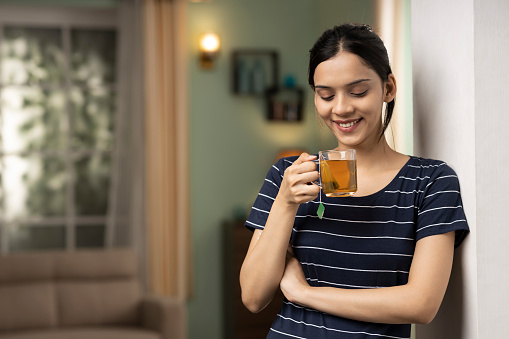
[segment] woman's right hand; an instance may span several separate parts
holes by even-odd
[[[241,294],[244,305],[252,312],[258,312],[269,304],[278,288],[284,273],[286,262],[286,255],[297,211],[300,204],[314,199],[318,196],[320,188],[310,183],[318,179],[319,175],[316,169],[315,157],[304,152],[292,165],[285,170],[278,194],[271,208],[262,234],[260,230],[254,232],[253,237],[241,269],[240,276]]]
[[[316,164],[313,160],[317,157],[303,152],[296,161],[289,167],[285,171],[282,183],[277,197],[281,199],[287,203],[293,205],[298,205],[315,199],[318,195],[320,191],[320,187],[310,183],[319,179],[319,174],[316,168]]]

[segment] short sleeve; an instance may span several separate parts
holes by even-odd
[[[442,234],[452,231],[456,231],[455,242],[455,248],[460,245],[468,233],[469,229],[463,207],[458,178],[454,170],[445,164],[438,166],[435,171],[431,174],[430,179],[427,183],[419,206],[416,229],[416,239],[417,241],[425,237],[433,235]]]
[[[278,193],[286,167],[294,162],[292,158],[283,158],[279,160],[270,168],[249,214],[245,226],[252,231],[256,229],[264,229],[267,219],[273,203]]]

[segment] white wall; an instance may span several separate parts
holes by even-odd
[[[475,110],[476,142],[477,230],[478,305],[479,338],[509,338],[509,290],[507,286],[509,275],[508,263],[509,255],[509,219],[507,215],[509,184],[507,173],[509,166],[509,85],[509,64],[507,60],[509,53],[509,28],[507,21],[509,14],[509,2],[505,0],[474,0],[474,35],[475,49],[474,53],[475,77]]]
[[[506,127],[509,122],[508,109],[509,88],[506,83],[509,78],[509,64],[505,60],[508,53],[509,27],[503,22],[509,15],[509,3],[505,0],[412,0],[412,33],[414,108],[414,154],[446,160],[459,175],[464,205],[471,232],[464,243],[456,253],[453,275],[442,307],[434,321],[428,326],[417,326],[417,339],[466,338],[505,338],[509,332],[505,323],[509,316],[509,294],[505,283],[509,276],[506,262],[509,257],[509,229],[505,209],[507,200],[505,196],[509,185],[502,171],[509,167],[509,151]]]

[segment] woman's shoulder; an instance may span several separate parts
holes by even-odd
[[[284,173],[288,167],[292,165],[294,161],[299,157],[297,156],[291,156],[289,157],[283,157],[278,159],[272,164],[267,173],[266,180],[268,179],[273,181],[274,182],[279,182],[282,180]]]
[[[408,167],[426,171],[431,172],[438,170],[447,170],[452,169],[445,161],[434,159],[415,156],[410,156],[408,163]]]
[[[293,164],[293,162],[299,158],[299,156],[287,156],[289,157],[284,157],[280,158],[276,161],[272,167],[273,167],[282,172],[284,172],[284,170]]]
[[[417,177],[422,178],[428,178],[426,179],[434,180],[439,177],[457,177],[455,170],[446,162],[442,160],[421,157],[415,156],[411,156],[407,164],[407,168],[408,172]]]
[[[421,168],[432,168],[436,167],[447,166],[447,163],[444,161],[435,159],[427,158],[416,156],[410,156],[409,164],[410,162],[414,167],[417,166]]]

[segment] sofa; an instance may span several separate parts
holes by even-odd
[[[143,295],[137,268],[137,257],[134,251],[127,249],[102,249],[91,250],[33,252],[6,254],[0,255],[0,339],[183,339],[185,332],[185,309],[182,302],[174,299]]]

